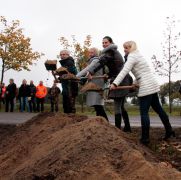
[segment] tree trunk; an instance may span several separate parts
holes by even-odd
[[[171,84],[170,75],[169,77],[169,111],[170,115],[172,112],[172,108],[171,95]]]
[[[2,66],[1,79],[1,85],[3,83],[4,75],[4,60],[2,60]]]
[[[172,68],[171,61],[171,51],[170,53],[171,49],[171,37],[169,34],[169,49],[168,47],[169,53],[169,62],[168,60],[169,64],[169,73],[168,71],[169,75],[169,113],[171,114],[172,113],[172,109],[171,96],[171,66]]]

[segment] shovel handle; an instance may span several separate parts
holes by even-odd
[[[139,85],[135,84],[134,83],[134,87],[133,85],[125,86],[117,86],[116,89],[112,89],[114,90],[118,90],[129,89],[139,88]]]
[[[92,79],[107,78],[109,77],[106,75],[101,75],[99,76],[92,76]],[[88,77],[82,77],[79,79],[88,79]]]

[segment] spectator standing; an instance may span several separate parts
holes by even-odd
[[[43,85],[43,81],[40,81],[39,85],[36,87],[36,95],[35,93],[37,104],[37,111],[40,112],[40,109],[42,113],[44,110],[44,104],[45,98],[47,94],[47,88]]]
[[[0,97],[1,95],[0,99],[1,97],[1,101],[4,105],[5,103],[5,102],[6,88],[5,83],[2,83],[1,88],[1,92]]]
[[[10,79],[9,82],[9,84],[6,89],[6,95],[5,100],[6,98],[6,104],[5,111],[8,112],[10,111],[9,110],[11,111],[10,112],[13,112],[14,110],[14,102],[16,95],[17,90],[16,85],[14,82],[14,79]],[[9,108],[9,104],[10,105],[10,109]]]
[[[54,109],[57,113],[58,111],[58,105],[59,101],[60,89],[58,88],[56,83],[54,82],[52,87],[50,88],[48,93],[51,103],[51,112],[54,112]]]
[[[36,105],[35,101],[36,87],[34,84],[34,83],[31,79],[30,83],[30,87],[29,85],[30,89],[29,104],[30,112],[36,112]]]
[[[28,100],[28,98],[30,95],[30,88],[28,84],[27,86],[27,81],[24,79],[23,78],[22,84],[19,89],[19,93],[18,95],[20,103],[20,110],[21,112],[25,111],[25,107],[27,111],[30,112]]]

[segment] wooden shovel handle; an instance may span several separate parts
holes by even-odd
[[[116,89],[113,90],[116,90],[129,89],[139,88],[139,85],[135,84],[134,85],[126,86],[117,86]]]

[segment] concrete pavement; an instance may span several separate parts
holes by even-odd
[[[38,113],[34,113],[22,112],[23,113],[17,112],[0,112],[0,124],[12,124],[12,125],[24,123],[29,120],[33,117],[37,115],[38,115]]]
[[[163,127],[163,125],[159,117],[157,116],[150,116],[150,123],[151,127]],[[141,121],[140,116],[129,116],[130,120],[131,127],[140,127],[141,125]],[[169,118],[170,120],[170,124],[171,122],[172,127],[181,127],[181,117],[179,116],[170,116]],[[114,124],[114,116],[110,115],[112,116],[108,116],[109,120],[111,124]]]
[[[39,114],[37,113],[30,113],[24,112],[22,113],[18,112],[8,113],[4,112],[0,112],[0,124],[12,124],[12,125],[24,123],[29,120],[33,118],[35,116]],[[151,127],[163,127],[163,125],[161,121],[158,116],[150,116],[150,119]],[[130,120],[131,127],[140,127],[141,125],[141,123],[140,116],[129,116]],[[179,116],[171,116],[170,118],[170,122],[173,127],[181,127],[181,117]],[[114,125],[114,117],[113,115],[109,115],[108,118],[109,118],[109,122]],[[90,116],[93,117],[95,116]]]

